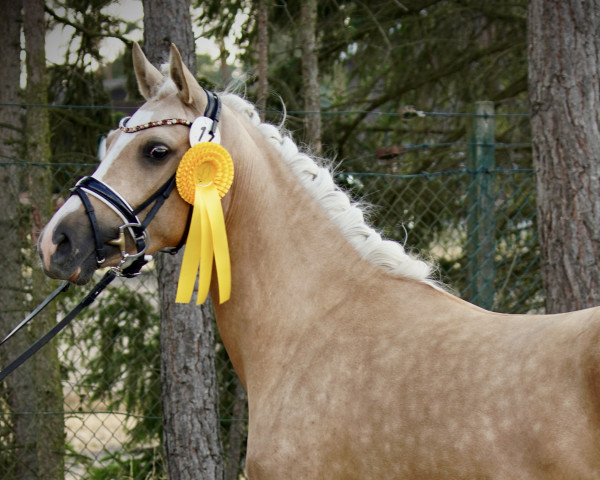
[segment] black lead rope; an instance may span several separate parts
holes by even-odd
[[[85,308],[90,305],[105,288],[113,281],[117,274],[113,269],[109,269],[99,282],[93,288],[81,301],[75,308],[68,313],[65,317],[5,368],[0,373],[0,383],[11,373],[25,362],[53,338],[62,330]],[[46,299],[3,340],[0,344],[5,342],[46,306],[59,294],[67,290],[68,284],[63,284],[58,288]]]
[[[19,331],[26,325],[51,302],[55,298],[61,293],[66,292],[71,284],[67,281],[63,281],[60,286],[47,297],[23,320],[0,342],[0,346],[10,339],[14,335]]]

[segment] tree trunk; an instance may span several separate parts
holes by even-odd
[[[20,108],[0,105],[0,191],[0,239],[3,249],[0,259],[0,268],[6,281],[0,282],[0,336],[4,337],[25,313],[24,297],[25,291],[22,269],[24,261],[21,221],[21,206],[18,199],[22,189],[20,179],[21,169],[16,163],[21,156],[22,128]],[[33,364],[22,365],[19,375],[10,375],[0,387],[2,412],[9,412],[14,415],[0,415],[0,477],[8,479],[29,478],[21,476],[28,455],[35,464],[35,448],[24,449],[19,447],[35,443],[27,440],[27,433],[33,434],[36,428],[27,425],[34,417],[30,415],[27,421],[19,413],[20,404],[28,399],[29,387],[32,383]],[[21,12],[22,4],[21,0],[13,2],[0,2],[0,26],[3,36],[0,46],[0,57],[2,61],[2,74],[0,78],[0,103],[5,104],[17,104],[21,101],[19,89],[20,71],[20,37],[22,22]],[[23,335],[4,345],[0,350],[1,365],[5,365],[27,346],[27,338]]]
[[[222,82],[227,82],[230,77],[229,71],[229,67],[227,63],[227,58],[228,60],[229,53],[226,47],[224,37],[220,34],[221,35],[218,39],[218,45],[220,54],[219,57],[219,62],[220,66],[219,69]]]
[[[219,434],[219,421],[214,350],[213,311],[209,301],[199,308],[193,304],[175,304],[175,298],[178,274],[182,255],[157,255],[157,264],[161,318],[161,362],[163,421],[163,440],[168,477],[174,480],[194,480],[199,478],[216,479],[223,478],[223,457]],[[189,0],[180,0],[166,3],[160,0],[144,0],[144,49],[149,61],[156,65],[167,61],[171,42],[177,45],[188,68],[195,73],[195,53],[189,6]]]
[[[0,57],[2,61],[2,75],[0,75],[0,145],[0,214],[0,242],[3,247],[2,255],[0,255],[0,268],[6,281],[0,282],[0,327],[2,336],[10,330],[11,326],[20,320],[19,316],[24,308],[22,303],[23,292],[21,270],[23,260],[21,252],[22,240],[19,234],[20,212],[19,196],[21,189],[19,183],[20,169],[17,164],[21,157],[21,146],[23,130],[21,110],[17,105],[21,102],[19,85],[20,79],[20,37],[22,21],[21,14],[22,5],[21,0],[17,0],[13,2],[0,2],[0,25],[3,35],[0,45]],[[12,343],[8,343],[5,349],[0,349],[0,355],[4,355]]]
[[[257,105],[262,121],[265,121],[265,114],[268,91],[268,43],[269,39],[268,32],[268,7],[267,0],[259,0],[258,5],[257,17],[258,27],[258,84]]]
[[[534,163],[537,179],[537,203],[539,232],[542,254],[542,271],[546,296],[546,308],[549,313],[566,311],[598,305],[600,301],[600,233],[598,222],[600,214],[600,120],[598,113],[600,106],[600,59],[597,54],[600,49],[600,0],[532,0],[529,5],[529,86]]]
[[[245,429],[246,425],[245,419],[247,415],[247,394],[241,382],[237,376],[233,376],[233,380],[235,387],[235,393],[232,410],[232,421],[228,433],[228,446],[225,465],[225,480],[238,480],[244,457],[243,451],[244,443],[246,439]]]
[[[63,395],[60,374],[60,365],[57,354],[56,341],[52,341],[29,360],[34,370],[34,391],[35,413],[45,412],[48,414],[34,416],[35,429],[37,478],[52,479],[64,479],[64,466],[63,462],[64,444]],[[27,264],[31,266],[29,311],[45,298],[49,291],[49,283],[41,268],[38,268],[38,260],[36,248],[39,234],[43,226],[43,219],[49,218],[52,212],[51,187],[50,171],[47,167],[50,162],[50,131],[48,110],[43,108],[28,108],[26,114],[26,158],[45,166],[31,169],[27,179],[27,191],[29,195],[29,231],[27,236],[29,245],[29,258]],[[48,103],[46,73],[44,0],[24,0],[24,34],[25,38],[27,83],[25,94],[25,99],[27,104],[43,105]],[[34,340],[40,337],[56,323],[56,309],[54,305],[40,313],[29,330]]]
[[[168,62],[171,43],[176,44],[182,56],[184,62],[192,72],[195,72],[196,63],[195,52],[195,42],[191,24],[190,0],[175,0],[168,2],[157,0],[143,0],[144,22],[144,50],[148,58],[154,65],[159,66],[164,63]]]
[[[302,3],[301,12],[302,68],[303,84],[306,115],[306,141],[314,150],[316,154],[320,154],[322,149],[321,142],[320,87],[319,82],[318,55],[316,43],[317,15],[317,0],[309,0]]]
[[[164,448],[168,477],[174,480],[223,479],[223,458],[219,434],[217,392],[214,357],[213,315],[211,303],[206,302],[200,307],[190,304],[179,304],[174,302],[181,255],[172,258],[162,254],[157,263],[161,317],[161,360]]]

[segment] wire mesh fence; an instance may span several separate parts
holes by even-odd
[[[22,465],[24,445],[14,436],[15,426],[23,417],[29,418],[29,429],[39,429],[50,417],[57,418],[65,428],[61,451],[66,479],[165,478],[161,445],[161,410],[157,284],[155,272],[151,263],[139,277],[116,282],[97,302],[55,341],[60,370],[63,404],[57,411],[16,410],[10,399],[12,386],[1,386],[0,449],[0,477],[6,479],[37,478],[23,475],[28,465]],[[370,204],[370,221],[387,237],[400,241],[438,266],[440,280],[461,297],[497,311],[526,312],[541,310],[543,297],[540,273],[536,223],[533,172],[527,169],[461,170],[411,175],[364,173],[339,173],[338,182],[354,196]],[[49,168],[53,178],[52,199],[55,208],[68,196],[68,188],[78,178],[93,171],[93,164],[56,164],[47,166],[11,161],[0,163],[0,178],[13,180],[1,187],[9,189],[15,204],[1,206],[8,214],[1,231],[6,245],[17,245],[21,252],[19,272],[26,279],[39,269],[34,252],[36,233],[46,219],[39,218],[28,199],[27,179],[32,171]],[[246,415],[244,395],[221,344],[215,344],[220,400],[221,434],[227,456],[242,457]],[[18,309],[3,314],[3,323],[17,323],[33,305],[32,286],[25,282],[16,287],[26,294]],[[67,311],[82,297],[84,289],[74,288],[56,306],[55,317]],[[1,288],[6,291],[14,287],[6,276]],[[44,280],[46,294],[55,285],[51,280]],[[0,359],[4,365],[9,354],[2,352]],[[3,324],[1,334],[11,326]],[[487,187],[481,191],[482,178]]]
[[[365,173],[348,173],[340,175],[341,182],[349,187],[354,195],[365,200],[371,207],[371,222],[387,237],[405,243],[407,247],[431,260],[438,267],[440,280],[461,297],[486,308],[509,313],[540,311],[543,307],[543,296],[540,272],[533,171],[529,169],[502,169],[474,171],[463,169],[436,173],[409,175],[392,175]],[[485,198],[475,190],[483,177],[490,184]]]

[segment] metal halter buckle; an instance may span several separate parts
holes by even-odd
[[[149,234],[140,223],[127,223],[119,227],[119,234],[117,238],[109,241],[106,243],[118,247],[120,251],[121,259],[118,265],[110,268],[119,276],[137,276],[141,271],[134,272],[133,274],[124,274],[123,270],[130,266],[137,259],[145,255],[149,245]],[[135,254],[131,254],[127,252],[125,231],[128,229],[133,236],[133,229],[141,229],[142,235],[138,237],[133,237],[135,242],[138,246],[142,242],[143,248]]]

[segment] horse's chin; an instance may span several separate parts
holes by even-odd
[[[48,277],[59,280],[65,280],[73,284],[82,285],[89,283],[98,267],[97,264],[95,254],[93,253],[76,267],[66,268],[58,268],[53,264],[51,262],[49,270],[45,267],[42,256],[42,263],[44,272]]]
[[[79,270],[72,276],[67,280],[71,283],[78,285],[85,285],[89,283],[92,278],[94,273],[96,269],[86,269],[84,270]]]

